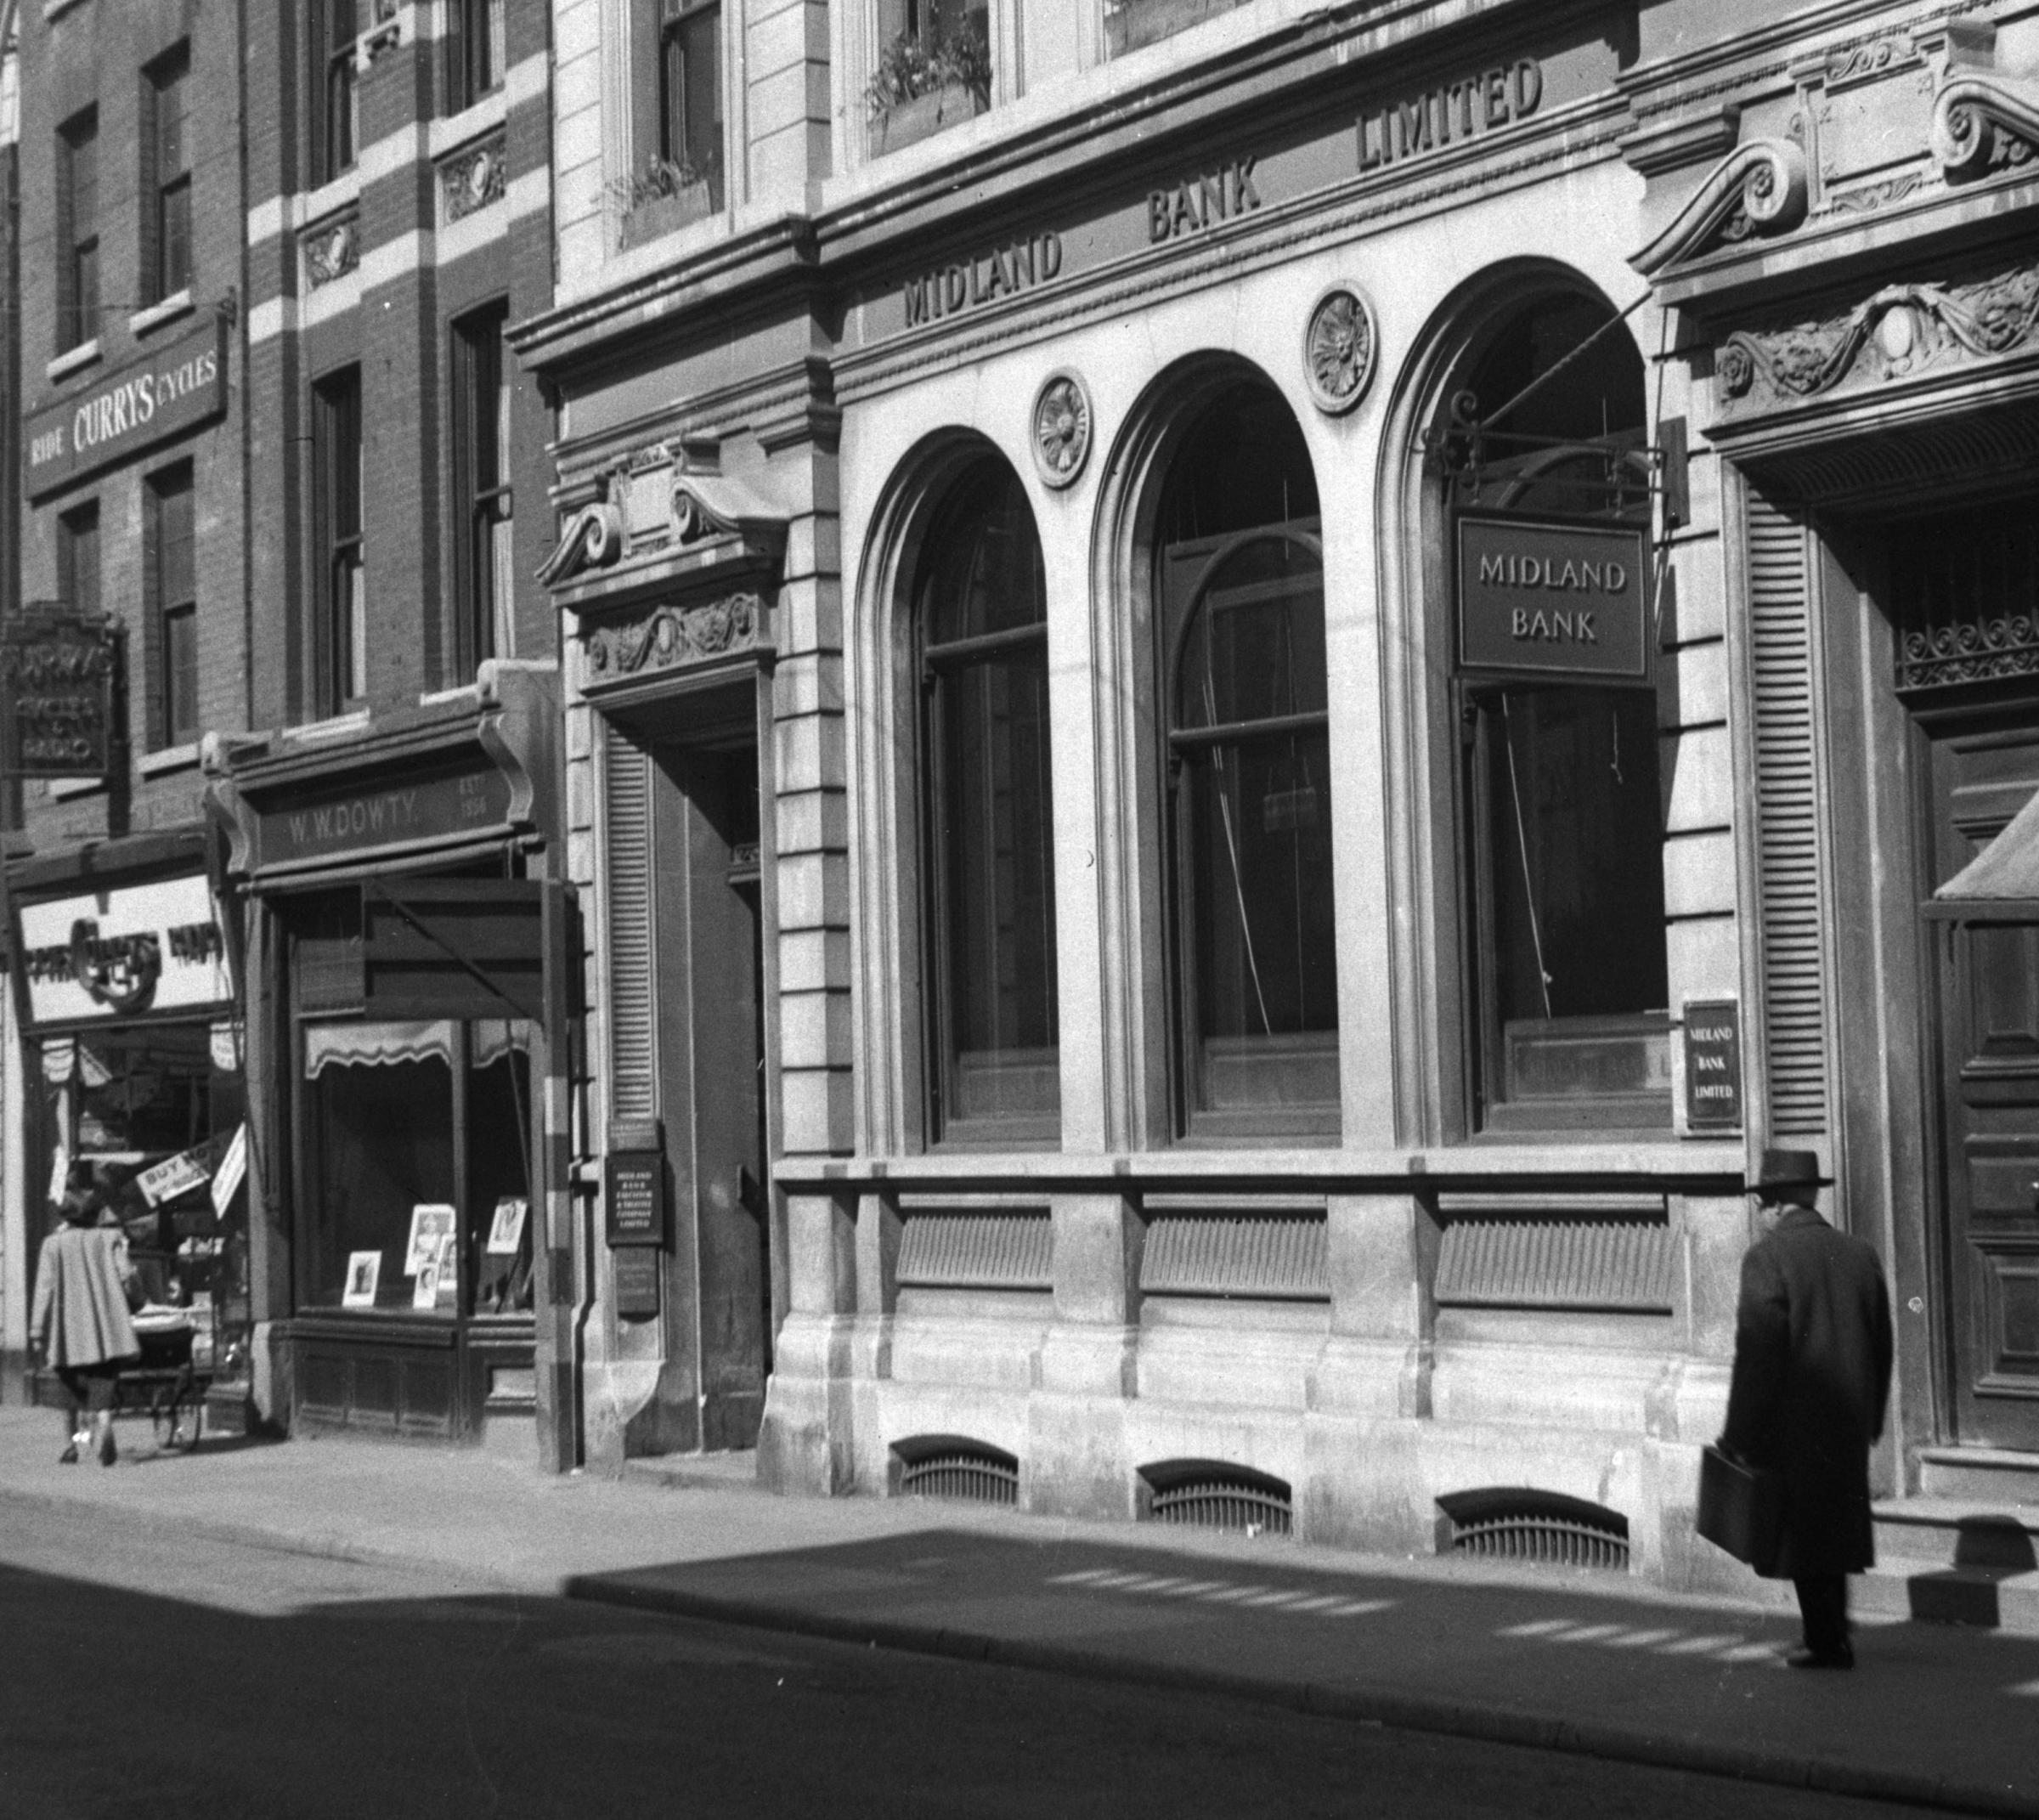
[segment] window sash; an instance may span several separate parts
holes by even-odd
[[[719,0],[681,8],[668,1],[660,31],[660,155],[670,163],[684,167],[709,185],[711,207],[723,206],[723,113],[721,60],[721,8]]]
[[[62,264],[59,273],[59,353],[80,346],[97,337],[99,309],[99,227],[97,214],[97,113],[65,130],[59,136],[59,159]]]
[[[357,159],[359,134],[359,97],[355,64],[359,26],[359,0],[324,0],[322,16],[313,34],[315,110],[312,133],[315,182],[326,182],[353,168]]]
[[[463,677],[487,657],[512,655],[514,646],[513,489],[510,483],[511,375],[501,342],[507,309],[495,304],[456,322],[454,330],[452,478],[455,511],[466,522],[466,536],[455,547],[454,664]]]
[[[96,615],[100,611],[101,584],[99,540],[100,516],[99,503],[95,499],[62,515],[59,519],[57,551],[57,585],[59,596],[80,613]]]
[[[325,712],[337,712],[368,693],[366,602],[361,512],[364,459],[359,368],[323,381],[314,393],[314,460],[317,491],[317,542],[323,551],[318,607],[322,624],[322,674],[318,680]]]

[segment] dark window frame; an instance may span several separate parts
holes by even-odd
[[[192,162],[189,142],[191,61],[189,42],[185,40],[155,60],[144,71],[141,144],[144,243],[140,262],[144,303],[154,305],[189,289],[192,281]]]
[[[100,305],[98,110],[96,104],[75,115],[59,127],[58,137],[59,293],[56,316],[56,353],[60,355],[98,339]]]
[[[97,495],[69,506],[58,515],[56,531],[56,592],[74,612],[98,615],[102,603],[101,506]],[[89,575],[89,583],[81,587],[81,579]],[[89,557],[81,562],[82,554],[88,550]]]
[[[726,125],[723,71],[724,42],[721,0],[658,0],[658,155],[668,163],[691,171],[708,185],[711,209],[724,206]],[[712,117],[704,123],[696,116],[701,96],[697,70],[705,61],[709,76],[706,90]]]
[[[146,732],[150,750],[189,743],[200,737],[197,591],[195,465],[187,458],[148,475],[145,486],[144,581],[148,602],[145,658],[151,680]],[[172,560],[175,542],[182,540],[183,555]]]
[[[937,511],[919,559],[913,591],[913,672],[918,685],[917,752],[919,797],[925,1097],[929,1139],[944,1148],[1048,1147],[1059,1141],[1061,1128],[1057,911],[1053,860],[1053,776],[1047,777],[1037,802],[1021,805],[1014,821],[1037,820],[1046,832],[1045,878],[1035,884],[1047,911],[1040,1004],[1021,1011],[1021,1021],[1044,1017],[1051,1040],[1030,1048],[975,1052],[1012,1059],[983,1063],[970,1070],[980,1081],[1003,1072],[1023,1096],[1042,1097],[1052,1073],[1057,1109],[985,1111],[970,1106],[962,1036],[963,973],[986,952],[982,939],[973,947],[962,926],[980,907],[966,900],[963,882],[974,871],[979,877],[998,871],[964,850],[972,839],[991,834],[997,817],[987,805],[968,816],[957,812],[956,800],[967,781],[957,777],[951,738],[954,718],[971,712],[970,686],[991,690],[999,671],[1037,671],[1043,723],[1047,715],[1047,621],[1043,591],[1037,619],[995,630],[944,637],[939,622],[948,604],[935,598],[946,540],[972,528],[956,509],[996,466],[1020,494],[1039,562],[1039,530],[1019,482],[998,456],[986,455],[957,478]]]
[[[450,30],[446,51],[448,113],[458,113],[503,88],[507,76],[506,0],[451,0],[447,10]]]
[[[314,385],[313,395],[313,513],[314,692],[321,715],[339,715],[366,698],[366,585],[363,523],[364,451],[360,366],[350,365],[324,376]]]
[[[307,27],[310,183],[314,189],[353,169],[359,156],[359,82],[356,62],[364,0],[316,0],[308,10]]]
[[[497,545],[514,523],[511,378],[512,369],[503,339],[508,321],[508,301],[502,298],[455,319],[451,335],[451,491],[456,534],[453,540],[455,622],[452,647],[455,676],[466,679],[484,658],[512,654],[496,648],[497,591],[506,585],[511,591],[505,615],[514,635],[515,570]]]

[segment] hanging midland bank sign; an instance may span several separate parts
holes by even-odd
[[[24,427],[23,469],[27,495],[33,500],[205,423],[225,409],[228,385],[228,329],[224,319],[214,319],[115,371],[104,375],[77,393],[29,416]]]
[[[1459,657],[1466,670],[1534,674],[1612,681],[1644,681],[1651,675],[1646,535],[1640,528],[1601,523],[1466,514],[1457,518]]]

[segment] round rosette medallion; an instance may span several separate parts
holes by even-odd
[[[1031,415],[1031,444],[1037,469],[1047,485],[1058,489],[1068,487],[1078,478],[1087,459],[1093,438],[1093,414],[1087,389],[1074,371],[1064,370],[1049,376],[1037,393]]]
[[[1373,312],[1363,294],[1352,284],[1341,281],[1324,291],[1308,317],[1303,341],[1306,384],[1313,403],[1325,414],[1341,415],[1357,407],[1370,386],[1377,365],[1378,335]]]

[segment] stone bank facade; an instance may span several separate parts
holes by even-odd
[[[1940,1062],[1983,978],[2019,1005],[2028,901],[1966,870],[2020,808],[2023,656],[2017,617],[2031,277],[2018,263],[2039,43],[2019,8],[1460,5],[1308,13],[1264,0],[1211,17],[1141,0],[1047,25],[1024,6],[900,22],[856,7],[754,8],[681,44],[616,0],[555,5],[558,298],[512,338],[560,406],[551,586],[563,642],[568,871],[582,907],[585,1062],[577,1105],[582,1440],[588,1460],[755,1442],[769,1482],[806,1492],[960,1491],[1069,1514],[1257,1522],[1349,1546],[1535,1547],[1700,1585],[1729,1571],[1691,1535],[1698,1455],[1723,1415],[1750,1156],[1770,1142],[1814,1147],[1838,1176],[1834,1216],[1884,1253],[1909,1324],[1880,1484],[1895,1495],[2033,1450],[2031,1212],[1998,1204],[2023,1158],[2015,1037],[1971,1016],[1981,1074]],[[642,64],[716,72],[714,160]],[[914,33],[947,33],[952,86],[907,95],[885,75]]]

